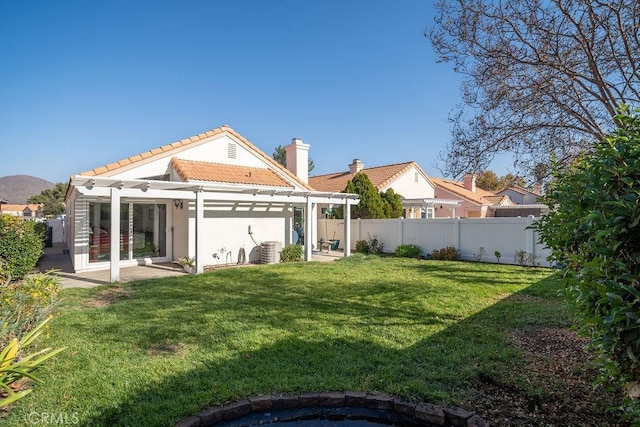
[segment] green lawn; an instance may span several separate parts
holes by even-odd
[[[377,391],[444,404],[459,404],[472,400],[479,378],[489,377],[533,394],[542,392],[521,370],[524,354],[508,337],[508,332],[541,326],[567,326],[571,320],[558,297],[551,270],[501,265],[356,256],[333,263],[294,263],[214,271],[206,274],[132,283],[125,285],[63,291],[58,317],[52,323],[47,346],[68,346],[67,350],[52,360],[39,373],[47,383],[35,386],[35,392],[17,404],[4,421],[8,425],[24,425],[29,414],[53,413],[76,417],[81,425],[168,425],[209,405],[261,394],[336,390]]]

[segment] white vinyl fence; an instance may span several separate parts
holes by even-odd
[[[393,253],[398,245],[413,244],[421,248],[424,254],[429,254],[435,249],[453,246],[461,252],[461,258],[465,260],[474,260],[479,256],[482,247],[483,254],[480,259],[483,262],[498,262],[494,252],[498,250],[501,254],[500,263],[517,264],[515,255],[519,251],[534,259],[540,265],[549,265],[547,259],[550,251],[538,242],[537,232],[529,228],[537,219],[532,217],[514,218],[433,219],[376,219],[351,221],[351,246],[353,251],[357,241],[366,240],[375,236],[383,245],[383,252]],[[339,248],[343,248],[344,240],[344,220],[328,219],[319,219],[317,226],[318,239],[329,240],[340,240]]]
[[[52,242],[57,243],[66,242],[65,238],[64,221],[63,219],[48,219],[46,222],[49,227],[52,227]]]

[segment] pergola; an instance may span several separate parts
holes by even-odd
[[[434,198],[415,198],[413,199],[403,199],[402,204],[403,208],[410,208],[414,207],[427,208],[434,208],[438,206],[443,207],[448,207],[452,213],[452,217],[455,217],[455,209],[461,205],[461,201],[457,200]]]
[[[359,203],[358,194],[321,192],[271,188],[259,188],[242,185],[225,185],[202,182],[184,182],[137,179],[123,179],[77,175],[70,178],[70,185],[74,187],[83,195],[93,197],[109,198],[111,210],[110,259],[110,280],[114,282],[120,279],[119,243],[120,229],[120,202],[122,198],[141,199],[157,199],[180,201],[195,201],[195,238],[196,272],[201,274],[204,270],[203,236],[201,223],[204,219],[204,202],[272,203],[301,206],[305,207],[304,231],[305,235],[304,258],[307,261],[311,260],[315,216],[313,214],[318,203],[344,204],[345,210],[344,233],[345,237],[344,256],[350,256],[350,206]]]

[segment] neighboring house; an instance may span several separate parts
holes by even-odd
[[[312,219],[318,203],[348,206],[358,202],[356,194],[317,193],[307,182],[308,145],[296,138],[286,148],[289,171],[226,125],[219,128],[184,139],[71,177],[66,197],[67,241],[75,271],[110,268],[112,281],[118,281],[120,266],[170,261],[187,256],[196,258],[196,272],[203,272],[204,266],[224,262],[259,262],[264,248],[279,247],[294,241],[294,225],[301,225],[308,236],[304,250],[305,259],[310,260],[315,237]],[[349,223],[345,220],[345,235],[349,236]]]
[[[509,196],[513,203],[519,205],[529,205],[538,204],[541,196],[539,192],[530,190],[525,188],[518,185],[514,185],[495,194],[499,195],[504,195]]]
[[[40,219],[44,217],[42,209],[43,209],[43,204],[12,204],[0,203],[0,213],[5,214],[22,217],[26,219]]]
[[[349,180],[353,178],[356,173],[361,172],[365,173],[376,189],[381,193],[391,188],[403,198],[403,207],[406,218],[433,218],[435,204],[440,202],[455,209],[459,204],[459,200],[434,200],[434,184],[417,163],[412,161],[403,163],[366,168],[359,159],[354,159],[347,171],[309,177],[309,183],[315,190],[322,191],[339,192],[345,189]],[[325,218],[321,209],[319,218]],[[323,209],[327,209],[326,205]]]
[[[514,185],[495,194],[509,196],[515,205],[498,207],[495,211],[495,217],[519,217],[532,216],[539,217],[549,212],[549,207],[540,202],[541,195],[539,191],[533,191],[517,185]]]
[[[439,178],[430,178],[436,187],[435,190],[435,195],[437,199],[449,199],[456,198],[462,200],[461,206],[457,210],[458,216],[470,218],[491,217],[495,216],[495,209],[500,206],[509,206],[514,205],[507,195],[496,195],[492,192],[481,189],[476,186],[476,176],[472,174],[466,174],[462,182]],[[449,210],[444,205],[435,207],[435,215],[437,218],[450,216]]]

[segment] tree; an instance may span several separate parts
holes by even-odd
[[[364,219],[385,218],[384,202],[380,194],[373,185],[366,174],[362,172],[358,172],[354,176],[347,184],[344,193],[354,193],[359,194],[360,201],[358,205],[351,206],[351,216],[355,219],[360,218]]]
[[[47,216],[51,216],[64,213],[65,209],[64,199],[67,189],[67,183],[57,183],[54,188],[44,190],[38,195],[33,196],[28,199],[28,203],[32,203],[43,204],[43,214]]]
[[[626,405],[629,416],[640,417],[640,314],[638,310],[640,303],[640,187],[640,108],[634,115],[623,109],[621,114],[615,118],[619,126],[618,130],[595,145],[594,150],[581,156],[568,168],[555,168],[554,178],[543,199],[545,203],[556,208],[551,213],[541,218],[536,225],[542,242],[551,249],[551,257],[564,268],[559,277],[563,284],[566,297],[576,313],[582,332],[591,338],[591,346],[599,355],[601,381],[618,383],[627,392]]]
[[[275,150],[272,154],[272,158],[281,165],[286,168],[286,151],[284,147],[279,144],[275,149]],[[310,173],[315,167],[313,160],[309,157],[308,164],[308,172]]]
[[[508,188],[515,185],[522,187],[526,187],[526,184],[523,178],[519,177],[519,176],[509,173],[504,176],[500,178],[502,189]]]
[[[454,71],[466,76],[461,88],[464,105],[450,115],[452,126],[452,139],[445,152],[439,154],[442,174],[456,177],[468,171],[478,171],[486,168],[496,154],[511,153],[514,157],[514,167],[525,176],[531,177],[538,163],[547,164],[554,156],[558,165],[565,166],[616,127],[615,115],[619,103],[638,104],[640,97],[640,41],[640,2],[633,0],[589,1],[585,0],[516,0],[499,2],[488,0],[443,0],[438,2],[434,27],[427,34],[441,61],[453,63]],[[539,169],[535,180],[540,181]]]
[[[478,173],[476,179],[476,185],[480,188],[489,191],[499,191],[503,189],[501,181],[498,177],[493,171],[489,170],[485,170]]]
[[[509,173],[499,178],[492,170],[484,170],[484,171],[477,173],[476,184],[479,188],[489,191],[500,191],[515,185],[526,187],[525,181],[520,177]]]
[[[399,218],[403,216],[402,195],[397,194],[391,187],[384,192],[380,192],[380,195],[383,201],[383,208],[384,214],[386,218]]]

